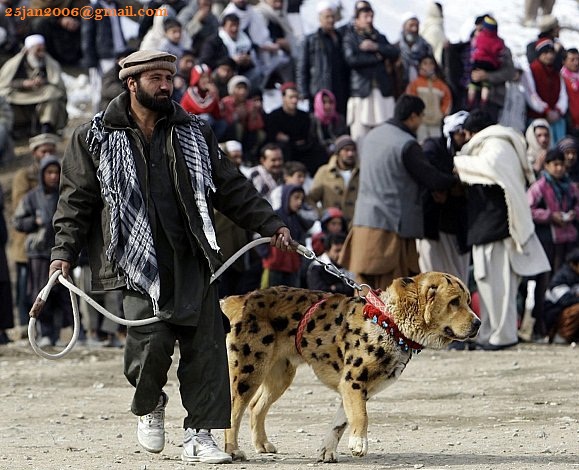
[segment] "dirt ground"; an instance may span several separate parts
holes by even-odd
[[[338,470],[355,469],[445,469],[460,470],[579,469],[578,379],[577,362],[578,350],[573,347],[523,344],[511,350],[498,352],[470,351],[424,351],[412,360],[399,381],[369,402],[369,455],[360,459],[349,455],[346,435],[340,444],[341,460],[336,464],[316,463],[317,449],[338,404],[336,395],[322,386],[305,366],[300,369],[293,385],[272,409],[267,423],[270,439],[278,448],[279,454],[255,454],[250,444],[247,417],[243,422],[241,445],[248,453],[249,461],[230,465],[226,468],[299,470],[322,467]],[[174,366],[166,390],[170,397],[166,415],[167,444],[163,453],[156,455],[142,451],[136,440],[136,420],[128,409],[133,392],[122,374],[122,350],[77,348],[68,356],[54,362],[37,357],[25,342],[0,347],[0,397],[2,416],[0,439],[0,469],[34,470],[79,469],[184,470],[191,467],[180,462],[183,410],[180,403]],[[217,465],[195,464],[203,468]],[[217,432],[218,439],[222,443],[222,432]]]

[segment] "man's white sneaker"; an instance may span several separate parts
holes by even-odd
[[[152,412],[146,415],[138,417],[138,422],[137,435],[139,444],[146,450],[153,453],[158,453],[163,450],[165,443],[164,420],[165,412],[165,408],[168,402],[168,396],[162,391],[157,407]]]
[[[210,430],[205,429],[201,429],[197,432],[190,428],[185,430],[182,456],[181,457],[183,462],[198,462],[218,464],[223,463],[232,463],[232,457],[228,454],[220,450]]]

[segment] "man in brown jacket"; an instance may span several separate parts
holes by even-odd
[[[327,164],[321,166],[315,174],[311,188],[308,194],[308,199],[313,206],[321,203],[321,212],[330,207],[336,207],[341,209],[348,225],[353,217],[355,204],[358,192],[359,178],[358,156],[356,144],[349,135],[342,135],[335,140],[335,153]]]

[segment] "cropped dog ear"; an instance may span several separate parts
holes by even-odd
[[[435,298],[438,287],[437,285],[432,284],[430,285],[429,286],[427,292],[427,301],[429,302],[433,300]]]

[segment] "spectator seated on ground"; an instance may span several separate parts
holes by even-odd
[[[67,94],[65,86],[61,76],[61,67],[51,56],[46,53],[44,37],[37,35],[31,35],[26,38],[23,49],[15,56],[6,62],[0,70],[0,95],[5,97],[12,107],[14,114],[14,127],[22,127],[27,126],[26,134],[36,133],[38,126],[41,132],[52,132],[62,129],[66,125],[68,117],[66,109]]]

